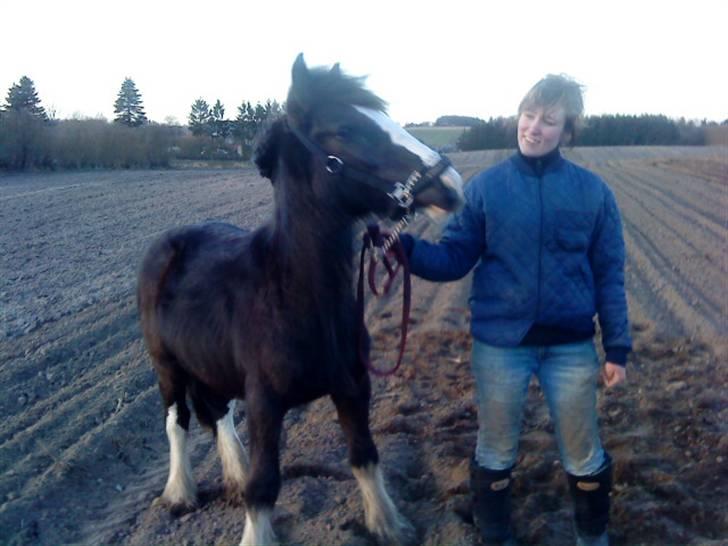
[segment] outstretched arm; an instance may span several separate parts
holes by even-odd
[[[405,234],[401,235],[401,239],[410,259],[410,266],[412,273],[427,280],[441,282],[457,280],[465,276],[474,266],[483,253],[485,246],[485,217],[482,199],[476,185],[472,183],[467,186],[465,191],[466,201],[464,208],[450,219],[439,242],[433,243]]]

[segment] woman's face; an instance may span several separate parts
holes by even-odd
[[[536,106],[528,107],[521,112],[518,122],[518,145],[522,154],[529,157],[540,157],[555,149],[561,141],[564,130],[566,115],[564,108],[559,105],[547,108]]]

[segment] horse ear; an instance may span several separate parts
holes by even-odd
[[[299,53],[294,62],[292,69],[292,88],[297,89],[304,89],[309,78],[309,71],[304,60],[303,53]]]
[[[289,118],[294,126],[300,127],[304,125],[304,121],[310,77],[309,70],[306,65],[302,53],[297,56],[292,68],[292,82],[287,101],[287,111]]]
[[[260,133],[256,142],[253,155],[253,160],[257,167],[261,176],[269,179],[274,183],[274,170],[276,166],[279,150],[280,141],[284,132],[284,118],[278,118],[265,130]]]
[[[341,76],[341,72],[340,65],[339,63],[335,63],[332,67],[330,71],[331,74],[337,76]]]

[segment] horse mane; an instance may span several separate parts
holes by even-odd
[[[279,145],[282,136],[286,130],[286,122],[285,115],[266,120],[263,126],[256,136],[252,158],[259,171],[260,175],[273,181]]]
[[[288,102],[299,100],[303,101],[308,110],[314,110],[322,106],[329,106],[333,104],[349,104],[369,108],[380,111],[386,111],[386,102],[364,86],[366,78],[347,75],[341,71],[337,63],[330,69],[323,67],[315,67],[308,69],[308,77],[304,83],[304,89],[299,89],[296,85],[292,86],[288,96]]]

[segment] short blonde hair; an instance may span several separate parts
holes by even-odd
[[[583,116],[584,107],[583,98],[583,86],[570,77],[564,74],[548,74],[531,88],[522,100],[518,108],[518,116],[526,109],[535,107],[550,108],[558,105],[564,107],[566,118],[564,132],[569,135],[572,145],[575,139],[576,130],[580,123]]]

